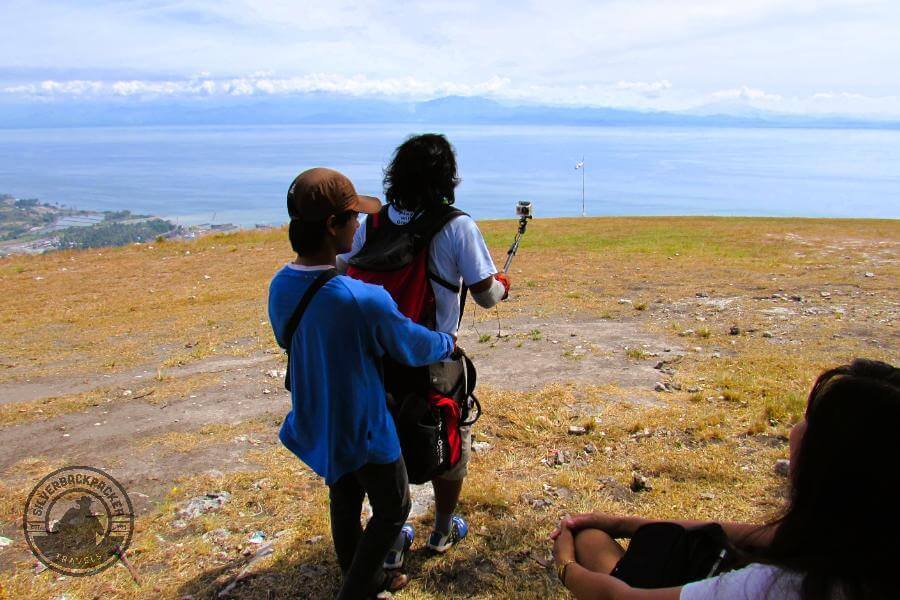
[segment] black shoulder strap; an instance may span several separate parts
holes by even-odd
[[[428,269],[427,273],[427,277],[431,280],[450,291],[454,293],[460,293],[460,286],[451,283],[442,278],[433,271]]]
[[[464,283],[461,288],[458,325],[457,324],[458,329],[463,319],[466,302],[467,297],[469,289]]]
[[[445,280],[429,269],[427,273],[428,278],[432,281],[454,293],[460,293],[459,308],[459,315],[458,326],[460,325],[463,317],[469,287],[464,284],[460,285],[455,285]]]
[[[290,376],[290,359],[292,340],[302,317],[313,297],[325,284],[338,274],[336,268],[332,268],[324,271],[312,282],[302,297],[287,324],[284,330],[282,339],[284,342],[288,360],[285,376],[285,388],[291,391]]]
[[[443,287],[455,293],[460,293],[458,328],[461,323],[464,313],[468,288],[465,284],[459,285],[455,285],[445,280],[429,269],[427,273],[428,278]],[[468,216],[467,213],[447,204],[443,209],[440,215],[436,220],[428,238],[428,243],[447,223],[456,218],[462,216]]]
[[[423,226],[423,236],[428,242],[448,223],[455,218],[468,215],[464,212],[450,205],[443,205],[438,208],[425,214],[421,218],[421,222]]]

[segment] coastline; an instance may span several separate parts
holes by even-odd
[[[36,211],[52,211],[53,220],[31,230],[19,237],[5,240],[0,237],[0,258],[22,255],[33,255],[60,250],[94,247],[115,247],[133,243],[138,244],[161,240],[188,241],[214,234],[267,230],[281,228],[284,224],[263,224],[245,225],[228,222],[181,225],[169,218],[155,215],[132,215],[127,211],[107,211],[85,210],[37,202]],[[567,215],[542,216],[538,214],[536,218],[542,221],[550,220],[560,222],[569,221],[576,223],[582,220],[603,219],[634,220],[646,222],[683,219],[688,220],[705,219],[717,221],[756,221],[760,223],[786,221],[809,222],[824,221],[837,223],[844,222],[897,222],[900,217],[825,217],[815,216],[682,214],[658,215],[631,214],[571,216]],[[129,239],[120,243],[113,243],[91,245],[67,244],[60,238],[61,233],[73,229],[94,227],[106,224],[132,225],[158,220],[169,225],[169,230],[156,234],[150,239]],[[5,204],[24,200],[7,194],[0,194],[0,235],[5,224],[3,210]],[[501,223],[514,220],[510,217],[477,218],[478,223]]]
[[[226,233],[250,228],[240,227],[231,223],[204,223],[189,225],[179,225],[167,219],[153,215],[134,215],[127,211],[104,211],[86,210],[46,203],[34,198],[24,199],[4,194],[0,196],[0,257],[28,254],[40,254],[58,250],[121,246],[126,244],[165,240],[191,240],[213,233]],[[268,226],[256,225],[254,229],[264,229]]]

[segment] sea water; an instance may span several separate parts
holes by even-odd
[[[183,223],[229,222],[244,226],[285,222],[285,192],[296,173],[314,166],[329,166],[348,174],[360,193],[382,196],[382,175],[395,147],[410,134],[428,131],[445,133],[457,150],[461,183],[457,190],[457,205],[478,219],[512,217],[517,200],[532,200],[537,216],[576,216],[584,211],[589,215],[754,215],[824,217],[900,217],[900,131],[699,127],[426,126],[399,125],[209,126],[0,130],[0,192],[86,209],[121,210],[158,215]],[[585,169],[574,169],[583,158]]]

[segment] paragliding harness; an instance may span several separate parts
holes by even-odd
[[[410,367],[399,363],[388,357],[383,358],[384,383],[390,409],[394,418],[410,483],[424,483],[455,467],[462,455],[462,427],[473,424],[481,416],[481,407],[473,393],[476,382],[476,371],[470,359],[459,351],[460,356],[449,362],[441,362],[422,367]],[[462,317],[468,288],[445,281],[428,268],[431,239],[451,220],[465,214],[447,204],[417,216],[406,225],[397,225],[389,220],[387,205],[379,213],[367,216],[365,245],[348,262],[347,275],[359,280],[383,286],[397,303],[399,311],[415,322],[432,329],[436,328],[436,305],[431,281],[455,293],[460,293],[460,321]]]

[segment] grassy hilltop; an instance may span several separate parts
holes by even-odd
[[[471,465],[461,507],[473,526],[469,540],[443,558],[419,550],[429,522],[425,515],[410,563],[411,584],[401,597],[565,597],[548,565],[547,535],[561,515],[594,509],[666,517],[764,519],[779,507],[785,484],[772,465],[787,456],[786,433],[802,411],[808,386],[820,370],[859,355],[897,362],[900,357],[900,221],[690,218],[537,219],[530,226],[512,270],[513,296],[494,312],[468,307],[460,341],[479,366],[479,396],[485,412],[475,431],[482,444]],[[330,542],[325,485],[278,443],[277,428],[290,403],[278,377],[284,361],[272,338],[265,307],[268,280],[291,255],[284,230],[213,235],[189,242],[178,241],[0,259],[0,436],[0,535],[13,539],[12,547],[0,550],[0,597],[213,598],[241,573],[259,547],[248,539],[261,530],[274,552],[252,563],[230,593],[239,598],[331,597],[338,571]],[[93,577],[60,579],[50,571],[37,572],[20,530],[25,497],[40,477],[68,463],[102,467],[124,484],[136,506],[137,522],[129,557],[143,580],[138,586],[123,567]],[[232,494],[222,508],[194,519],[175,512],[189,498],[217,490]],[[516,228],[511,220],[480,223],[499,264]],[[634,474],[647,479],[651,489],[632,491]],[[572,424],[586,428],[583,436],[568,433]],[[426,490],[416,490],[416,498],[426,506]]]

